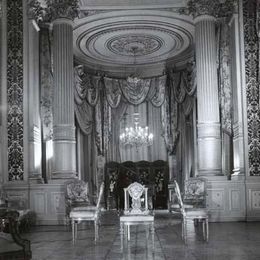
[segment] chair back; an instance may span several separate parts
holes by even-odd
[[[69,199],[73,203],[89,202],[89,192],[88,183],[86,183],[82,180],[77,179],[73,179],[65,183],[66,190],[66,199]]]
[[[104,182],[102,182],[100,186],[98,198],[96,207],[99,208],[100,206],[101,200],[104,190]]]
[[[206,180],[202,178],[201,178],[193,177],[195,178],[191,178],[185,181],[184,186],[184,202],[190,203],[194,205],[195,206],[201,206],[205,207],[206,201]]]
[[[124,193],[125,213],[127,214],[144,214],[148,213],[148,188],[147,188],[139,183],[137,182],[135,182],[131,184],[126,188],[124,188]],[[142,198],[141,198],[144,194],[144,199],[145,205],[146,206],[142,207]],[[129,197],[130,197],[132,201],[131,206],[129,202]]]
[[[180,207],[182,213],[185,213],[184,206],[181,195],[180,189],[178,184],[176,180],[174,180],[175,188],[175,192],[177,197],[178,203]]]

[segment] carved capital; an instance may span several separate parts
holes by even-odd
[[[48,15],[49,15],[51,20],[55,20],[61,18],[65,18],[70,19],[72,20],[78,16],[78,0],[46,0],[47,8]]]
[[[27,6],[27,10],[28,18],[30,19],[34,19],[36,22],[43,21],[45,14],[45,9],[38,0],[29,0]]]
[[[215,18],[221,17],[225,17],[229,16],[233,13],[234,5],[234,0],[189,0],[187,4],[187,7],[180,10],[180,13],[184,14],[191,15],[195,18],[202,15],[207,15],[217,17]]]

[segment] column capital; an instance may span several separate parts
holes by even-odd
[[[195,18],[196,18],[203,15],[217,17],[215,18],[229,16],[233,13],[234,5],[234,0],[189,0],[187,3],[187,7],[182,9],[181,8],[181,13],[191,15]]]
[[[49,15],[52,21],[57,19],[64,18],[72,20],[78,16],[78,0],[46,0],[48,16]]]
[[[37,0],[29,0],[27,4],[27,14],[29,19],[34,19],[36,22],[43,21],[45,14],[45,9],[43,5]]]

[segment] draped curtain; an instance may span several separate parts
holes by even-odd
[[[106,157],[107,160],[119,161],[130,160],[155,160],[160,159],[165,160],[168,154],[175,154],[178,140],[179,140],[180,130],[178,122],[180,111],[187,117],[193,110],[194,99],[196,87],[194,73],[194,64],[188,66],[185,71],[177,72],[169,72],[168,77],[165,75],[148,79],[143,79],[130,81],[99,76],[92,76],[85,73],[82,66],[75,67],[75,113],[78,124],[82,132],[86,135],[92,134],[95,140],[97,154]],[[121,148],[119,137],[124,124],[130,124],[132,114],[137,109],[141,118],[140,125],[144,126],[148,125],[150,130],[154,135],[154,144],[149,147],[135,148],[130,148],[131,151]],[[125,117],[126,113],[130,116],[126,121]]]

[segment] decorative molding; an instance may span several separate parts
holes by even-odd
[[[245,77],[246,83],[247,105],[247,112],[248,134],[248,146],[249,168],[249,173],[252,177],[254,175],[260,176],[260,156],[259,158],[260,150],[260,121],[259,108],[260,104],[259,85],[258,79],[259,75],[259,48],[258,37],[256,29],[256,14],[257,0],[244,0],[243,3],[244,38],[245,60]]]
[[[8,181],[24,180],[24,148],[23,141],[24,137],[23,128],[24,124],[23,119],[23,1],[17,0],[7,1],[7,43],[8,47],[7,56],[7,101],[8,105],[7,112],[7,118],[8,152]]]
[[[187,7],[179,9],[179,13],[188,15],[192,15],[195,18],[199,16],[206,15],[213,16],[217,18],[220,17],[228,17],[232,15],[234,8],[234,0],[213,0],[215,1],[209,0],[189,0],[187,4]]]
[[[114,38],[110,40],[107,44],[108,49],[115,53],[117,53],[121,55],[133,56],[133,57],[142,55],[146,55],[156,51],[156,50],[160,49],[163,44],[162,40],[159,38],[152,37],[149,35],[141,35],[135,34],[137,35],[127,35]]]
[[[78,4],[78,0],[62,0],[64,1],[56,0],[46,0],[46,2],[47,6],[46,11],[49,17],[50,15],[51,20],[55,20],[61,18],[66,18],[72,20],[78,16],[78,8],[79,8]]]

